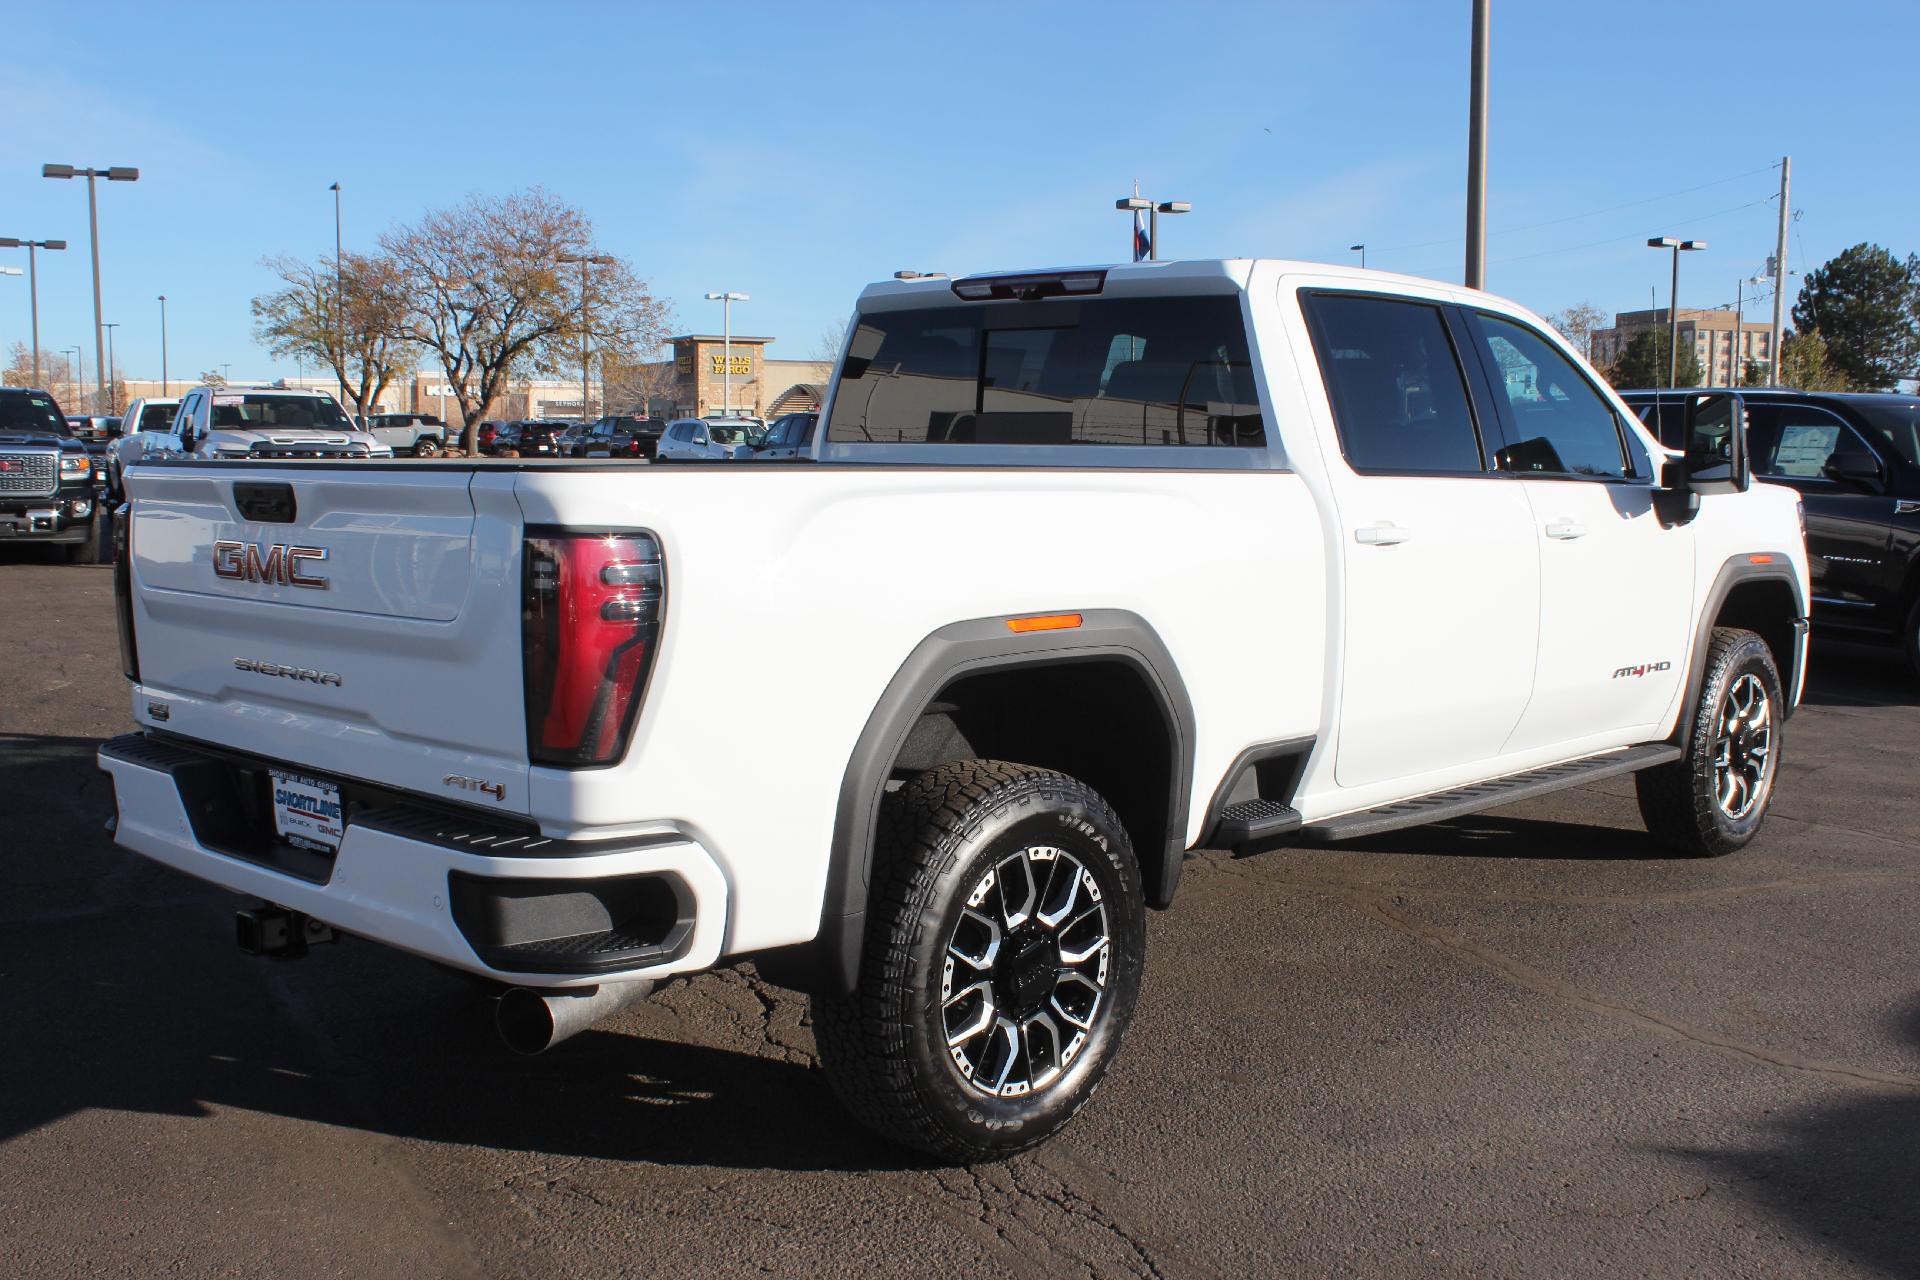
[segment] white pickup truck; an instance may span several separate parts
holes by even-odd
[[[123,657],[140,732],[104,744],[122,846],[266,903],[240,919],[248,949],[288,954],[339,929],[497,981],[508,1042],[535,1051],[673,976],[748,958],[813,996],[820,1055],[851,1111],[884,1134],[955,1160],[1006,1155],[1054,1133],[1089,1095],[1115,1055],[1143,977],[1145,909],[1172,905],[1188,850],[1333,843],[1633,771],[1648,828],[1679,854],[1722,855],[1752,840],[1765,814],[1804,668],[1808,570],[1794,492],[1750,481],[1739,400],[1705,394],[1688,402],[1690,453],[1665,450],[1555,333],[1516,305],[1454,285],[1299,262],[1230,259],[879,283],[860,296],[810,462],[786,466],[162,461],[131,466],[117,582]]]

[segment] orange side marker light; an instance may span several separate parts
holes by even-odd
[[[1078,613],[1064,613],[1008,619],[1006,623],[1009,630],[1015,633],[1024,633],[1079,628],[1083,621],[1082,615]]]

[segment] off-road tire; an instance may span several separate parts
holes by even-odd
[[[422,458],[431,458],[439,456],[442,451],[441,443],[438,438],[428,436],[418,439],[414,447],[414,456]]]
[[[823,995],[814,999],[814,1025],[821,1058],[839,1099],[860,1122],[885,1137],[944,1159],[965,1162],[1000,1159],[1032,1147],[1058,1131],[1091,1095],[1117,1051],[1137,998],[1144,957],[1145,911],[1139,871],[1128,837],[1110,805],[1088,785],[1047,769],[999,761],[965,760],[928,770],[885,798],[868,902],[866,934],[857,987],[851,996]],[[947,949],[984,873],[1041,846],[1064,851],[1092,877],[1100,892],[1108,943],[1105,986],[1080,1048],[1052,1080],[1016,1097],[991,1096],[971,1081],[947,1046],[942,977],[953,968]]]
[[[1743,848],[1760,832],[1781,765],[1782,725],[1786,705],[1780,676],[1769,647],[1759,634],[1741,629],[1715,628],[1711,635],[1699,699],[1685,720],[1682,759],[1639,772],[1635,777],[1639,807],[1647,829],[1656,839],[1682,855],[1698,857],[1720,857]],[[1769,756],[1757,800],[1745,814],[1730,817],[1718,794],[1717,744],[1730,693],[1749,673],[1761,683],[1770,713]]]

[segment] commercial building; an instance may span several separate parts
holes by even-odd
[[[1724,386],[1737,384],[1747,361],[1757,362],[1763,370],[1771,370],[1773,359],[1771,325],[1766,322],[1738,320],[1730,310],[1680,308],[1678,313],[1680,345],[1692,347],[1703,372],[1703,385]],[[1590,363],[1603,370],[1612,365],[1638,335],[1649,330],[1667,332],[1673,313],[1666,308],[1616,313],[1614,328],[1595,331],[1591,336]]]

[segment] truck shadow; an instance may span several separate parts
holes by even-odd
[[[112,847],[101,826],[112,796],[92,763],[98,740],[0,735],[0,1143],[89,1108],[199,1118],[229,1107],[422,1141],[621,1161],[776,1170],[872,1170],[913,1167],[914,1159],[852,1126],[815,1067],[676,1039],[648,1039],[603,1029],[588,1030],[537,1059],[515,1057],[493,1035],[488,998],[475,983],[415,958],[351,939],[294,963],[265,962],[235,952],[232,917],[242,900]],[[738,1033],[717,1010],[716,1035]]]
[[[1699,1163],[1732,1182],[1733,1193],[1749,1199],[1806,1236],[1890,1276],[1920,1277],[1920,1094],[1870,1086],[1834,1102],[1770,1114],[1765,1123],[1766,1139],[1742,1145],[1713,1148],[1662,1148],[1663,1153]],[[1900,1037],[1920,1055],[1920,999],[1897,1019]]]
[[[1907,665],[1903,655],[1896,649],[1816,638],[1810,650],[1807,681],[1801,698],[1804,706],[1920,706],[1920,681]]]
[[[1328,852],[1399,854],[1438,857],[1502,858],[1577,861],[1667,861],[1675,856],[1642,830],[1603,827],[1560,821],[1504,816],[1494,811],[1342,842],[1328,847]]]

